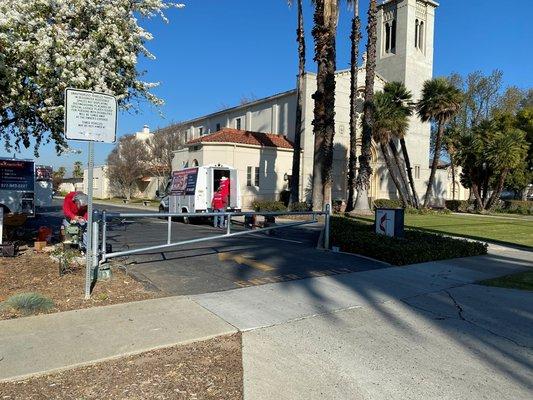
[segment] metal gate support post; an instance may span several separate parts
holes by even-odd
[[[231,233],[231,215],[227,215],[226,223],[227,225],[226,235],[230,235]]]
[[[106,249],[106,245],[107,237],[106,239],[107,227],[107,221],[106,210],[103,210],[101,215],[102,223],[102,244],[101,249],[102,259],[105,259]]]
[[[167,244],[169,244],[171,243],[172,229],[172,218],[170,215],[168,218],[167,235]]]
[[[330,248],[330,220],[331,208],[330,204],[326,204],[325,211],[325,215],[324,236],[324,249],[329,250]]]
[[[92,236],[92,265],[91,267],[94,273],[98,267],[99,257],[98,258],[99,248],[99,224],[97,212],[95,212],[93,217]]]

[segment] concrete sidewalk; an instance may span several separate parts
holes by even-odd
[[[0,381],[93,363],[97,361],[138,353],[158,348],[207,339],[212,337],[236,332],[236,329],[189,299],[181,297],[169,297],[165,298],[71,311],[54,314],[0,321]]]
[[[246,288],[226,292],[201,295],[192,297],[199,303],[243,331],[243,359],[245,400],[286,400],[360,399],[365,400],[398,399],[470,399],[475,398],[528,399],[533,389],[533,321],[530,316],[533,308],[533,293],[470,284],[477,281],[527,270],[533,267],[532,253],[500,247],[483,256],[428,263]]]

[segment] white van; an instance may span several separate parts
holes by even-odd
[[[211,203],[214,194],[218,188],[222,177],[227,177],[230,181],[230,189],[228,203],[228,210],[237,211],[241,211],[241,202],[240,185],[237,170],[230,166],[219,164],[215,165],[186,168],[172,172],[172,176],[168,183],[160,203],[159,212],[184,213],[199,213],[211,211]]]

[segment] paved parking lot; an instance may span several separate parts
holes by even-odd
[[[177,295],[206,293],[242,287],[321,276],[338,274],[380,268],[386,265],[360,257],[317,250],[316,246],[322,225],[317,224],[280,230],[276,230],[276,235],[271,237],[263,233],[256,233],[177,247],[163,252],[157,251],[121,258],[113,262],[127,267],[128,271],[140,280],[168,294]],[[152,218],[132,219],[119,219],[109,224],[108,243],[112,243],[113,251],[118,251],[166,243],[167,231],[167,220]],[[172,240],[177,241],[223,234],[222,230],[216,229],[206,224],[188,225],[178,222],[172,222]],[[105,207],[110,211],[136,212],[116,207]]]

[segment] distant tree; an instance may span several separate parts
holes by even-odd
[[[53,189],[58,192],[60,186],[63,182],[66,171],[65,167],[62,166],[53,171],[52,178]]]
[[[73,173],[73,177],[76,178],[83,178],[83,165],[81,161],[76,161],[74,164]]]
[[[398,175],[398,166],[391,160],[391,156],[389,150],[389,143],[394,132],[399,130],[404,131],[407,129],[407,120],[395,105],[390,96],[381,91],[375,93],[373,103],[373,123],[372,130],[373,138],[380,146],[389,174],[397,190],[400,199],[405,207],[409,204],[406,194],[407,182],[404,183]]]
[[[437,126],[437,130],[435,142],[433,150],[433,160],[431,166],[431,170],[423,205],[424,209],[428,206],[433,190],[435,176],[441,153],[443,136],[447,124],[460,109],[463,98],[462,92],[450,83],[450,81],[444,78],[437,78],[426,81],[423,86],[421,98],[417,104],[417,109],[420,119],[424,122],[433,121]]]
[[[148,173],[148,169],[146,164],[149,154],[146,144],[142,141],[137,139],[133,134],[121,137],[107,158],[107,176],[109,180],[112,191],[129,200],[134,190],[137,185],[137,181]]]
[[[117,96],[119,105],[124,110],[138,110],[140,101],[145,99],[157,106],[163,103],[150,90],[159,84],[141,81],[142,72],[137,69],[138,57],[154,58],[144,44],[153,38],[151,34],[139,25],[140,17],[160,16],[166,21],[163,12],[173,5],[162,0],[115,0],[111,1],[95,0],[42,0],[38,1],[18,0],[1,0],[0,8],[0,130],[6,149],[29,147],[33,138],[35,142],[34,152],[38,155],[38,148],[43,141],[54,140],[58,154],[65,146],[63,127],[63,116],[64,90],[68,87],[106,92]]]
[[[372,152],[371,154],[372,140],[373,110],[372,104],[373,102],[376,61],[377,33],[377,0],[370,0],[368,12],[367,35],[367,43],[366,47],[367,53],[365,87],[363,113],[361,154],[359,157],[359,169],[356,181],[357,196],[354,208],[356,210],[369,210],[368,193],[370,186],[370,181],[372,173],[371,162]]]
[[[183,138],[178,131],[174,130],[170,128],[157,130],[152,136],[151,138],[146,140],[146,146],[147,150],[145,154],[146,157],[143,161],[149,173],[158,177],[161,178],[160,183],[169,177],[172,170],[172,162],[174,155],[174,151],[180,148],[183,143]]]
[[[410,202],[413,207],[419,208],[419,200],[415,185],[407,146],[405,140],[408,130],[409,118],[413,113],[412,93],[406,88],[404,84],[399,82],[389,82],[384,87],[383,91],[389,98],[396,110],[394,116],[398,119],[395,124],[396,128],[392,132],[392,136],[389,145],[391,149],[402,178],[403,182],[409,182],[409,185],[405,184],[407,192],[410,198]],[[401,146],[403,158],[403,163],[400,159],[396,146],[395,140],[399,140]],[[407,170],[408,177],[404,176]],[[409,194],[409,186],[411,189],[411,194]]]
[[[462,180],[468,182],[476,201],[476,207],[479,211],[490,210],[499,198],[507,178],[512,171],[523,167],[527,157],[528,145],[525,132],[516,128],[514,115],[506,114],[481,123],[472,129],[470,133],[462,136],[460,145],[457,154],[457,159],[462,167]]]

